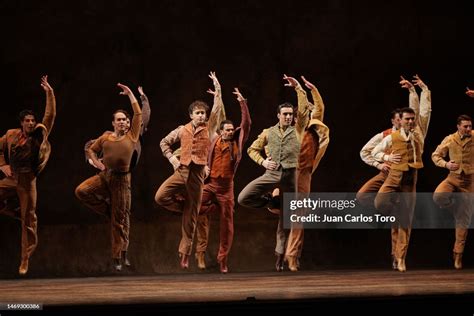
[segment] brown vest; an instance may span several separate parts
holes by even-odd
[[[401,154],[401,159],[400,163],[396,164],[391,164],[391,168],[397,170],[404,171],[408,171],[410,167],[415,169],[419,169],[423,167],[423,164],[421,158],[422,150],[422,146],[415,138],[413,142],[414,148],[411,142],[404,139],[400,133],[400,130],[391,133],[392,141],[392,150],[394,154]],[[416,152],[416,157],[414,156]]]
[[[208,125],[202,125],[197,127],[193,134],[193,130],[192,121],[183,127],[180,131],[181,152],[180,161],[181,164],[187,166],[192,162],[198,165],[206,165],[207,161],[210,144],[209,134],[208,129]]]
[[[460,175],[463,171],[466,174],[474,174],[474,143],[471,138],[472,136],[468,138],[463,141],[460,137],[458,132],[451,135],[453,141],[449,143],[448,147],[449,149],[449,156],[450,160],[453,160],[460,165],[460,168],[454,171],[450,171]],[[470,133],[473,134],[474,132]]]
[[[219,178],[217,177],[226,178],[232,178],[234,175],[234,164],[238,151],[238,147],[236,141],[226,142],[225,143],[220,136],[219,139],[216,143],[214,147],[213,158],[211,172],[210,176],[213,178]]]

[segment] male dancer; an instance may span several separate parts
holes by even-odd
[[[301,76],[306,86],[311,92],[314,104],[310,103],[305,92],[297,80],[292,77],[286,77],[287,82],[286,86],[294,87],[297,92],[299,108],[305,109],[296,123],[300,127],[296,129],[299,133],[302,129],[304,135],[300,136],[301,144],[298,160],[297,173],[297,190],[299,199],[303,198],[309,194],[311,190],[311,183],[312,175],[318,166],[326,150],[329,143],[329,128],[323,123],[324,113],[324,104],[321,96],[316,86]],[[304,230],[296,225],[292,225],[287,244],[285,258],[287,260],[290,271],[296,272],[299,268],[298,260],[302,251],[304,235]]]
[[[251,182],[241,191],[238,197],[238,203],[248,208],[280,207],[276,202],[277,200],[269,193],[277,187],[279,187],[281,193],[288,192],[296,192],[296,169],[300,150],[301,138],[304,131],[304,127],[297,123],[296,128],[292,125],[293,121],[294,109],[292,104],[286,102],[278,106],[277,111],[278,124],[264,130],[252,144],[247,151],[251,159],[266,169],[264,174]],[[286,235],[283,226],[283,212],[279,212],[279,220],[276,235],[276,241],[275,254],[277,258],[275,267],[277,271],[283,271],[283,265],[286,242]],[[307,104],[299,103],[297,116],[298,122],[308,113],[308,109],[304,108]],[[300,86],[294,88],[299,93],[305,92]],[[286,74],[283,79],[288,80]],[[265,152],[266,158],[261,155]]]
[[[234,191],[233,185],[235,173],[242,157],[243,144],[247,141],[251,125],[251,120],[246,100],[237,88],[233,89],[241,108],[241,121],[240,126],[235,129],[232,121],[228,120],[223,120],[220,124],[220,135],[211,144],[209,152],[208,165],[210,169],[210,174],[204,187],[200,211],[197,224],[197,236],[196,257],[199,269],[205,269],[205,252],[207,248],[210,225],[209,219],[209,215],[216,213],[220,215],[220,240],[219,251],[217,257],[221,273],[228,273],[227,261],[233,239],[234,231],[233,217],[234,207]]]
[[[160,187],[155,194],[155,200],[157,204],[171,211],[182,212],[182,236],[179,247],[180,265],[182,269],[187,269],[189,265],[189,257],[191,253],[193,240],[200,207],[204,181],[208,173],[207,162],[211,142],[217,137],[216,131],[223,115],[221,110],[222,106],[218,101],[220,93],[220,86],[215,73],[211,72],[209,76],[213,81],[216,92],[214,96],[214,103],[208,123],[206,120],[208,107],[204,101],[194,101],[189,107],[190,122],[175,129],[160,141],[160,146],[164,156],[170,161],[175,171]],[[181,151],[179,160],[173,153],[171,146],[176,143],[180,143]],[[184,192],[184,201],[177,198]]]
[[[129,242],[131,198],[131,181],[130,168],[132,156],[139,137],[142,124],[142,112],[132,91],[125,85],[118,83],[117,86],[122,89],[121,95],[128,95],[134,112],[130,128],[127,127],[128,112],[119,109],[113,113],[113,122],[114,132],[110,134],[105,133],[97,139],[88,151],[93,163],[101,172],[80,184],[75,191],[76,197],[88,207],[98,213],[110,218],[111,226],[112,255],[114,268],[117,272],[122,270],[122,263],[129,267],[130,263],[127,256]],[[103,152],[103,162],[98,159],[97,154]]]
[[[6,177],[0,181],[0,214],[4,214],[21,220],[22,226],[21,251],[21,263],[19,267],[19,275],[25,275],[28,270],[29,259],[34,251],[38,243],[37,230],[36,203],[37,199],[36,178],[45,166],[50,156],[51,148],[48,138],[53,126],[56,114],[56,104],[54,92],[48,81],[47,76],[42,76],[41,85],[46,94],[46,104],[44,116],[41,123],[37,123],[35,113],[30,110],[22,110],[19,115],[21,128],[7,130],[6,134],[0,138],[0,169]],[[18,211],[16,203],[11,200],[18,197],[20,206]]]
[[[433,198],[436,204],[441,208],[450,209],[453,213],[456,222],[454,247],[453,251],[454,265],[456,269],[462,269],[462,257],[472,215],[472,194],[474,191],[473,181],[474,169],[474,143],[472,140],[474,133],[472,130],[472,119],[466,115],[460,115],[457,120],[457,131],[450,135],[446,136],[442,142],[432,154],[432,159],[436,166],[447,169],[450,171],[446,179],[439,184],[434,193]],[[458,192],[456,197],[451,193]],[[449,155],[449,161],[444,159]]]
[[[141,153],[141,149],[143,144],[143,134],[147,131],[147,127],[150,120],[151,114],[151,110],[148,98],[144,93],[143,89],[140,85],[138,88],[142,105],[142,118],[143,122],[140,129],[140,133],[139,142],[135,143],[135,148],[131,160],[130,171],[137,166]],[[84,147],[86,161],[94,167],[100,169],[96,166],[95,166],[89,154],[89,149],[96,140],[97,139],[92,139],[87,142]],[[130,128],[130,120],[128,117],[126,122],[127,126],[126,131],[127,133]],[[97,155],[100,161],[102,157],[102,152]],[[114,133],[111,131],[107,131],[103,134],[109,134]]]
[[[397,267],[400,272],[406,272],[405,261],[411,229],[411,223],[415,207],[416,197],[416,186],[418,169],[423,167],[422,158],[423,148],[431,114],[431,93],[427,86],[416,74],[413,83],[422,89],[421,98],[421,106],[417,97],[412,107],[408,107],[400,109],[401,123],[401,129],[393,132],[387,136],[373,149],[372,154],[377,161],[391,163],[389,172],[374,201],[376,209],[384,213],[397,214],[398,229],[396,233],[396,240],[394,253],[397,261]],[[409,89],[413,88],[413,84],[403,78],[401,82],[402,87]],[[392,192],[398,194],[400,199],[394,199]],[[389,148],[392,153],[387,155]]]

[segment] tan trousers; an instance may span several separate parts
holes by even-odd
[[[411,225],[415,207],[416,197],[417,169],[410,168],[407,172],[391,169],[384,183],[375,198],[374,204],[376,209],[386,215],[390,214],[396,216],[397,220],[397,225],[392,228],[392,254],[398,259],[405,259],[407,253],[411,231]]]
[[[313,128],[310,128],[305,131],[301,145],[299,157],[298,156],[299,166],[297,169],[297,173],[296,177],[297,181],[297,192],[299,193],[298,198],[303,198],[311,192],[311,184],[313,169],[313,162],[319,151],[319,136]],[[302,224],[300,223],[294,223],[291,228],[287,243],[286,256],[300,257],[302,252],[304,237],[304,229],[301,228]]]
[[[441,182],[436,189],[433,195],[434,202],[441,208],[449,209],[452,212],[455,219],[456,226],[455,231],[455,241],[453,251],[456,253],[463,253],[468,232],[471,221],[473,209],[472,193],[474,188],[473,183],[473,175],[458,174],[450,172],[446,179]],[[454,192],[458,193],[456,195],[452,194]]]
[[[75,190],[76,197],[86,206],[92,210],[110,219],[111,229],[112,258],[116,259],[121,258],[121,251],[128,251],[129,241],[130,221],[131,199],[131,177],[130,173],[119,174],[106,171],[103,171],[98,174],[82,182]]]
[[[387,178],[388,174],[380,171],[377,175],[370,179],[361,187],[357,193],[356,197],[360,205],[367,208],[374,208],[374,201],[377,193],[380,189]],[[398,225],[391,228],[391,255],[395,257],[395,249],[397,244],[398,236]]]
[[[0,213],[11,215],[16,214],[15,203],[10,203],[12,199],[18,198],[20,206],[20,213],[22,226],[21,241],[21,260],[28,260],[34,251],[38,244],[37,229],[36,202],[37,200],[36,177],[33,172],[21,173],[14,177],[10,177],[0,180]],[[9,199],[9,203],[5,202]]]
[[[160,187],[155,194],[155,200],[157,204],[171,211],[178,212],[182,212],[182,236],[178,250],[182,254],[191,255],[193,240],[197,224],[197,220],[201,203],[205,170],[204,165],[197,165],[192,163],[188,166],[181,165]],[[178,193],[184,195],[184,201],[180,201],[175,198]]]
[[[218,214],[220,219],[220,239],[217,260],[221,261],[228,256],[232,245],[234,233],[234,225],[233,220],[234,204],[233,179],[211,178],[209,182],[204,187],[199,215],[197,225],[197,239],[196,252],[205,252],[208,245],[210,225],[209,217],[214,214]]]

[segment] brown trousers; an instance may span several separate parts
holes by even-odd
[[[203,187],[203,183],[205,178],[205,165],[197,165],[192,163],[188,166],[181,165],[160,187],[155,194],[155,200],[157,204],[171,211],[178,212],[182,212],[182,236],[179,247],[178,253],[190,255],[192,250],[193,239],[197,224],[197,220],[201,203]],[[177,194],[181,194],[185,197],[184,202],[175,199]]]
[[[374,208],[374,201],[377,193],[380,189],[387,178],[388,174],[380,171],[377,175],[370,179],[361,187],[357,193],[356,197],[360,205],[367,208]],[[394,256],[398,238],[398,225],[391,228],[391,255]]]
[[[0,213],[6,214],[12,216],[17,212],[15,209],[18,204],[9,202],[13,199],[19,199],[22,228],[21,243],[21,260],[28,260],[34,251],[38,244],[37,229],[36,202],[37,200],[36,177],[33,172],[27,173],[20,173],[14,177],[10,177],[0,180]]]
[[[296,174],[298,198],[301,199],[311,192],[311,184],[313,169],[313,163],[319,151],[319,136],[313,128],[310,128],[305,131],[301,145],[299,157],[298,156],[299,164]],[[286,256],[300,257],[302,252],[304,237],[304,229],[301,228],[302,224],[300,223],[293,223],[290,232],[288,239],[286,251]]]
[[[385,181],[375,198],[374,204],[376,209],[382,213],[388,215],[388,214],[395,215],[397,219],[397,224],[392,229],[392,254],[398,259],[405,259],[407,253],[411,231],[411,225],[415,207],[416,197],[417,169],[410,168],[408,171],[402,171],[391,169]]]
[[[98,174],[82,182],[75,190],[76,197],[86,206],[92,210],[110,219],[111,229],[112,258],[116,259],[121,258],[121,251],[128,251],[129,241],[130,221],[131,199],[131,177],[130,173],[113,173],[109,171],[103,171]]]
[[[220,261],[227,257],[230,251],[232,245],[234,233],[233,213],[234,208],[233,178],[226,179],[220,178],[211,178],[209,183],[204,186],[201,205],[197,225],[197,239],[196,252],[205,252],[207,248],[208,244],[210,225],[210,216],[214,214],[219,214],[220,218],[220,240],[217,260]]]
[[[453,214],[456,223],[455,234],[454,253],[463,253],[468,232],[472,216],[473,208],[472,193],[474,192],[473,179],[474,175],[467,175],[463,173],[459,174],[453,173],[449,173],[446,179],[441,182],[436,189],[433,195],[434,202],[441,208],[449,209]],[[452,193],[456,192],[459,194],[453,195]]]

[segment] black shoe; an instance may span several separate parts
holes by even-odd
[[[116,272],[117,271],[119,272],[122,271],[122,265],[120,259],[114,258],[113,261],[113,266]]]
[[[123,262],[126,267],[130,267],[131,265],[131,264],[127,256],[127,251],[122,251],[122,258]]]

